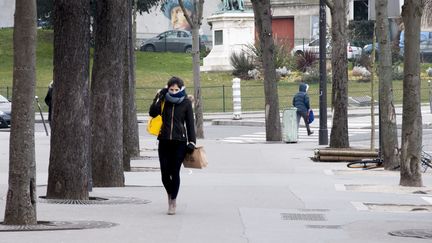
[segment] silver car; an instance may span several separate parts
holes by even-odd
[[[11,118],[11,102],[7,99],[4,97],[0,95],[0,128],[7,128],[10,126]]]
[[[171,30],[162,33],[158,35],[143,42],[140,48],[140,51],[157,52],[167,52],[165,51],[174,52],[181,52],[192,53],[192,36],[190,32],[181,30]]]

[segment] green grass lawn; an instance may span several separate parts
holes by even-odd
[[[146,112],[157,90],[163,87],[171,76],[178,76],[185,80],[188,93],[193,95],[192,57],[188,54],[178,53],[156,53],[136,52],[136,93],[138,112]],[[225,72],[214,72],[210,73],[201,73],[201,81],[204,111],[207,112],[232,111],[232,74]],[[37,67],[36,94],[43,99],[47,91],[47,87],[52,79],[53,34],[52,30],[38,30],[37,53]],[[0,94],[11,97],[13,56],[12,39],[12,29],[0,29]],[[264,89],[262,80],[242,80],[242,110],[264,110]],[[278,92],[281,109],[290,107],[293,95],[297,92],[298,86],[299,74],[294,74],[289,77],[279,81]],[[361,96],[370,95],[370,83],[362,83],[352,80],[349,84],[349,96]],[[318,109],[319,95],[319,87],[318,83],[312,83],[309,90],[312,108]],[[428,98],[427,78],[424,71],[432,64],[422,64],[422,77],[423,81],[422,90],[422,101],[426,102]],[[395,103],[402,103],[402,80],[394,80]],[[331,83],[327,83],[328,105],[330,105],[331,93]],[[378,83],[375,87],[375,94],[377,98]]]

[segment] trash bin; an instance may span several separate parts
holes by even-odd
[[[297,112],[297,108],[294,107],[283,110],[283,114],[282,131],[283,141],[287,143],[296,143],[298,140],[298,135]]]

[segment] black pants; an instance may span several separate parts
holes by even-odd
[[[171,199],[176,199],[179,190],[180,184],[180,169],[183,161],[186,154],[186,142],[171,140],[160,140],[159,143],[158,151],[160,163],[162,182],[168,194],[171,195]]]
[[[308,113],[306,110],[305,112],[301,111],[297,111],[297,120],[298,128],[300,123],[300,118],[302,117],[304,121],[307,131],[308,135],[312,134],[311,133],[311,131],[309,126],[308,117]]]

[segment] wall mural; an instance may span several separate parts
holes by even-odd
[[[178,2],[178,0],[168,0],[164,5],[163,7],[164,11],[164,16],[168,19],[170,24],[169,29],[182,30],[186,30],[190,31],[191,27],[184,16],[183,12]],[[186,9],[189,16],[191,16],[191,15],[193,11],[193,3],[189,0],[184,0],[183,2]]]

